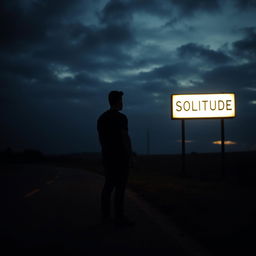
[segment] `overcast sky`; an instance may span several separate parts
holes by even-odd
[[[138,153],[146,153],[147,130],[149,132],[151,153],[180,153],[181,121],[170,119],[170,94],[176,93],[235,92],[237,101],[237,118],[225,120],[225,134],[231,145],[226,146],[227,151],[256,150],[256,0],[125,0],[121,1],[97,0],[2,0],[0,4],[1,8],[0,25],[1,29],[0,52],[1,61],[0,106],[1,111],[0,120],[1,127],[0,140],[1,150],[11,147],[15,151],[31,148],[38,149],[45,153],[95,152],[100,151],[96,128],[96,122],[99,115],[108,108],[107,96],[110,90],[122,90],[124,94],[124,112],[129,120],[129,129],[134,151]],[[220,151],[220,146],[216,143],[220,138],[220,120],[194,120],[186,121],[187,152],[213,152]]]

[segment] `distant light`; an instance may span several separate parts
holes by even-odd
[[[192,143],[192,140],[185,140],[185,143]],[[183,141],[181,140],[177,140],[177,142],[181,143]]]
[[[250,104],[256,104],[256,100],[252,100],[254,101],[250,101]]]
[[[216,118],[230,118],[235,117],[236,113],[235,102],[235,93],[220,93],[218,94],[181,94],[171,95],[171,115],[172,119],[183,119]]]
[[[234,141],[230,141],[228,140],[223,142],[225,143],[223,144],[228,145],[234,145],[238,144]],[[211,143],[218,145],[220,145],[222,143],[219,139],[218,141],[214,141]]]
[[[256,91],[256,88],[252,87],[248,87],[244,89],[246,89],[252,91]]]

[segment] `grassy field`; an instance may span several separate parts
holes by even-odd
[[[130,181],[130,186],[141,195],[173,220],[186,232],[200,241],[206,247],[211,251],[219,255],[229,255],[239,251],[244,254],[246,250],[249,252],[254,249],[254,243],[256,223],[256,213],[255,198],[256,194],[255,183],[255,169],[254,164],[255,152],[248,153],[233,153],[227,154],[225,166],[226,166],[225,176],[223,176],[221,165],[221,156],[217,154],[199,154],[187,156],[186,162],[187,170],[184,176],[181,172],[181,160],[179,156],[154,156],[142,157],[138,160],[137,167],[132,171]]]
[[[256,194],[256,183],[255,162],[256,152],[238,152],[236,153],[227,153],[225,160],[225,176],[223,175],[221,157],[219,154],[191,154],[186,156],[186,173],[181,173],[181,157],[178,155],[161,155],[137,156],[134,160],[134,165],[131,171],[129,181],[129,187],[135,191],[142,197],[166,215],[188,234],[195,238],[204,246],[217,255],[230,255],[234,253],[239,253],[244,255],[255,254],[256,252],[254,245],[256,222],[256,206],[255,202]],[[103,172],[99,154],[82,154],[76,155],[49,157],[43,160],[48,164],[54,164],[62,166],[79,168],[103,174]]]

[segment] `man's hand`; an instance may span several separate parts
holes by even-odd
[[[135,154],[137,153],[133,152],[132,153],[129,160],[129,167],[131,168],[135,168],[136,160],[137,155]]]

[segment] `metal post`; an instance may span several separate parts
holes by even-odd
[[[221,163],[222,175],[224,178],[226,173],[225,172],[225,136],[224,123],[224,119],[221,119]]]
[[[147,148],[147,155],[150,155],[150,136],[149,129],[147,129],[147,138],[146,142],[147,146],[146,144]]]
[[[185,149],[185,121],[184,119],[180,120],[182,121],[181,125],[182,131],[182,174],[185,175],[186,171],[185,152],[186,154]]]

